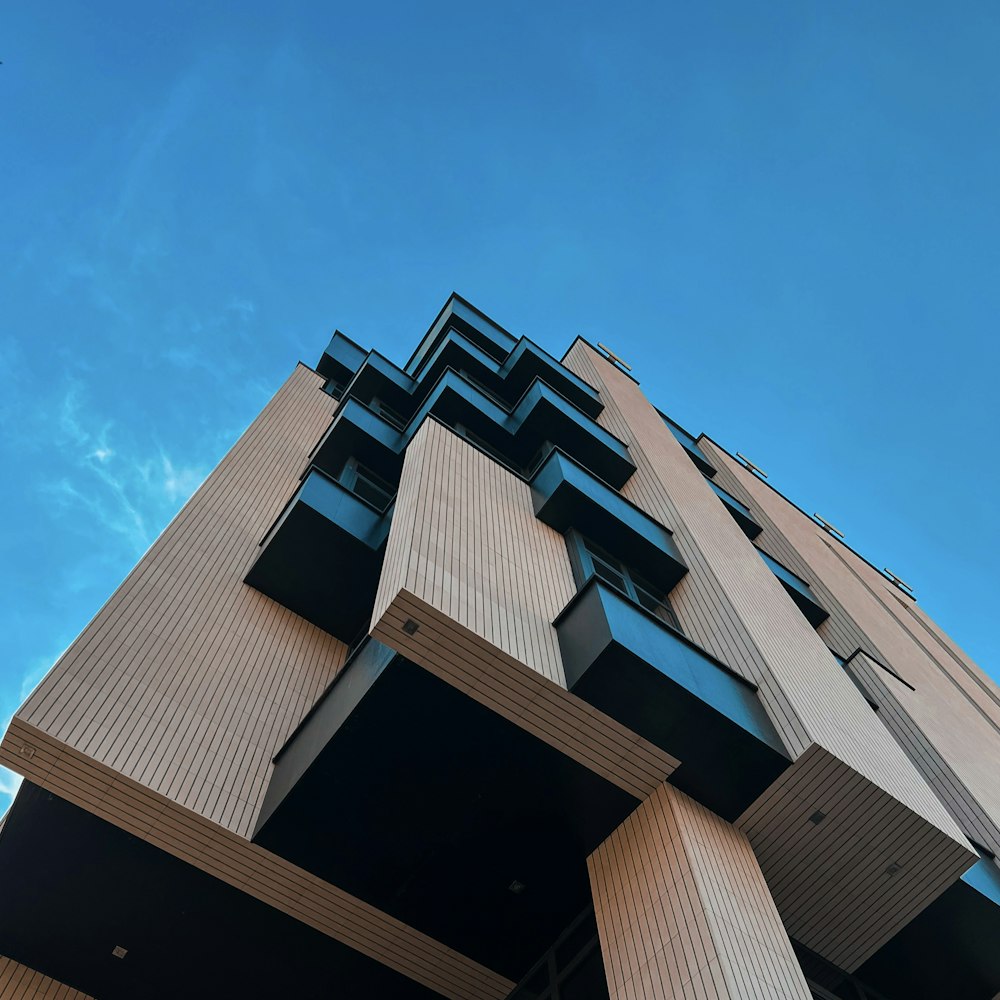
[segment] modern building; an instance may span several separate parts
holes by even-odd
[[[560,361],[452,295],[403,367],[337,332],[314,370],[301,364],[18,712],[0,744],[0,761],[25,777],[0,836],[0,997],[301,997],[472,1000],[994,998],[1000,984],[1000,690],[923,612],[907,586],[851,549],[831,526],[793,505],[751,466],[708,437],[689,434],[648,400],[626,367],[606,350],[577,339]]]

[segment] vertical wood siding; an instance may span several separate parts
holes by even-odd
[[[15,716],[0,747],[1,762],[53,792],[454,1000],[503,997],[513,984],[346,893],[248,842],[270,773],[271,758],[345,661],[345,645],[242,582],[260,541],[296,487],[310,449],[329,421],[335,402],[321,390],[322,378],[300,365]],[[351,567],[331,565],[328,571],[351,573]]]
[[[736,825],[748,835],[788,933],[841,968],[853,971],[952,883],[975,858],[960,841],[944,836],[910,809],[816,743],[738,819]],[[812,818],[817,812],[825,816],[817,823]],[[895,874],[888,871],[890,865],[899,866]]]
[[[880,709],[879,717],[968,835],[995,851],[1000,851],[1000,776],[994,762],[1000,757],[1000,689],[939,630],[913,601],[899,594],[882,576],[849,549],[828,537],[813,521],[751,475],[708,440],[703,445],[729,486],[738,488],[771,539],[796,561],[789,567],[807,579],[830,614],[843,644],[837,651],[846,656],[858,647],[870,655],[856,657],[850,664]],[[911,690],[874,662],[886,663],[916,689]]]
[[[598,388],[606,407],[602,416],[628,444],[639,469],[625,489],[632,500],[671,529],[690,571],[671,595],[684,623],[708,649],[758,684],[761,700],[796,762],[764,797],[770,805],[756,812],[753,806],[739,824],[747,830],[786,926],[796,929],[818,953],[849,968],[861,963],[879,944],[931,900],[973,860],[958,827],[775,578],[635,383],[581,341],[566,356],[566,363]],[[786,830],[805,824],[825,786],[813,782],[816,755],[837,763],[839,790],[824,826],[825,851],[804,852],[795,885],[782,881]],[[877,800],[898,820],[897,833],[907,835],[909,867],[887,896],[882,883],[885,844],[876,837],[858,837],[854,820]],[[845,863],[860,875],[844,882],[845,893],[828,895],[828,887],[842,877]],[[883,919],[876,934],[853,914],[870,910]],[[920,861],[934,861],[933,871]]]
[[[436,421],[428,420],[414,438],[407,451],[373,617],[372,634],[454,686],[637,797],[643,798],[677,767],[677,760],[567,691],[556,632],[551,622],[576,592],[563,536],[534,518],[529,486]],[[410,636],[402,629],[408,619],[417,623],[420,629]]]
[[[556,631],[551,623],[576,592],[564,536],[535,518],[529,485],[434,420],[427,421],[406,450],[407,473],[401,481],[383,575],[372,620],[380,618],[394,589],[407,589],[511,657],[562,687],[566,686]]]
[[[677,998],[763,1000],[809,1000],[809,991],[747,838],[734,827],[681,793],[665,785],[659,788],[587,859],[611,1000],[673,1000]]]
[[[0,956],[0,1000],[94,1000],[89,995],[54,980],[9,958]]]
[[[308,450],[329,421],[334,401],[320,390],[321,378],[300,365],[17,713],[18,718],[205,817],[245,836],[251,830],[267,783],[272,756],[341,666],[346,646],[242,582],[264,533],[294,490]]]
[[[634,460],[642,458],[659,487],[656,493],[671,500],[670,510],[646,510],[671,527],[688,563],[691,588],[704,578],[713,581],[711,604],[705,601],[706,634],[727,633],[742,638],[720,657],[732,668],[741,670],[759,685],[761,699],[795,757],[816,741],[952,837],[961,834],[890,735],[872,715],[869,707],[765,564],[634,382],[580,341],[565,359],[567,364],[598,387],[607,410],[617,410],[627,421],[628,443]],[[641,506],[648,503],[647,496],[631,498]]]

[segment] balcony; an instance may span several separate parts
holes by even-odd
[[[369,403],[376,398],[382,399],[395,409],[408,414],[413,408],[413,393],[416,385],[415,380],[400,370],[390,361],[375,351],[370,351],[347,385],[344,394],[353,397],[364,403]]]
[[[408,441],[426,416],[432,414],[450,426],[465,425],[509,458],[512,464],[524,468],[546,441],[554,441],[615,488],[625,484],[635,467],[625,445],[543,382],[535,380],[511,411],[506,409],[500,402],[453,370],[446,370],[410,421],[404,435]]]
[[[759,549],[758,553],[777,578],[799,609],[814,628],[818,626],[829,617],[829,613],[817,603],[809,585],[804,581],[766,553]]]
[[[545,383],[589,417],[594,418],[604,409],[599,395],[593,388],[532,342],[522,338],[504,362],[500,363],[457,330],[450,330],[440,341],[421,367],[419,374],[419,385],[413,395],[420,400],[448,368],[465,372],[494,395],[500,397],[508,408],[518,400],[536,379]]]
[[[595,772],[372,638],[364,643],[277,755],[253,841],[514,981],[522,977],[566,924],[591,900],[585,859],[639,802]]]
[[[562,533],[571,528],[575,528],[627,564],[641,568],[644,576],[667,593],[687,571],[669,531],[560,451],[554,449],[530,479],[535,514],[542,521]]]
[[[742,530],[750,540],[755,539],[763,529],[753,518],[750,509],[706,476],[706,482],[710,487],[723,502]]]
[[[367,623],[376,591],[392,511],[379,511],[318,469],[311,470],[267,536],[245,582],[341,640],[349,643]]]
[[[730,671],[697,646],[596,578],[591,578],[555,620],[569,690],[682,761],[669,781],[730,821],[736,819],[790,763],[752,685]]]
[[[661,413],[660,415],[670,431],[685,449],[689,457],[705,476],[711,479],[717,472],[697,443],[697,439],[677,424]]]
[[[457,330],[489,356],[501,363],[517,345],[517,339],[462,298],[453,292],[404,368],[407,373],[416,376],[424,366],[428,357],[433,353],[441,339],[452,329]]]
[[[316,367],[317,372],[328,379],[333,379],[343,384],[348,383],[367,357],[368,352],[337,330]]]
[[[337,412],[336,416],[309,458],[313,465],[334,477],[339,474],[348,458],[362,455],[366,464],[385,479],[396,482],[402,466],[403,438],[402,432],[357,399],[347,398]]]
[[[983,857],[885,945],[858,970],[859,977],[890,997],[904,996],[911,1000],[937,1000],[944,997],[992,997],[1000,991],[1000,881],[1000,870],[994,860]]]
[[[555,359],[529,340],[522,339],[508,357],[499,372],[513,397],[524,391],[537,378],[551,386],[575,406],[592,418],[596,418],[603,409],[603,404],[596,390]]]

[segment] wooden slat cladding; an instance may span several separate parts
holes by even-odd
[[[612,1000],[695,1000],[778,1000],[809,999],[808,988],[747,838],[734,827],[675,789],[663,784],[587,859],[604,961]]]
[[[642,799],[678,766],[676,760],[567,691],[556,634],[551,622],[576,592],[563,537],[534,518],[529,486],[434,420],[426,422],[408,447],[373,618],[372,635],[469,695]],[[409,618],[420,626],[412,636],[402,628]]]
[[[782,812],[804,807],[797,798],[800,781],[809,789],[809,765],[816,751],[840,762],[844,773],[852,776],[837,807],[846,816],[862,810],[872,795],[896,802],[924,857],[937,864],[943,854],[946,862],[933,870],[916,863],[904,881],[911,895],[893,896],[879,929],[890,934],[945,888],[939,874],[952,880],[974,860],[958,827],[782,588],[635,383],[583,342],[578,342],[566,357],[566,364],[598,388],[606,407],[602,414],[627,443],[639,469],[625,489],[633,501],[670,528],[691,571],[670,596],[688,628],[698,621],[697,640],[756,683],[763,703],[795,761],[774,789],[775,830],[767,824],[751,827],[750,838],[755,848],[780,829]],[[846,956],[858,963],[873,950],[874,937],[858,923],[850,927],[852,913],[883,905],[877,842],[859,838],[855,865],[867,877],[850,882],[850,897],[828,899],[824,894],[826,882],[842,861],[836,852],[809,855],[795,893],[775,893],[779,911],[789,927],[804,913],[802,899],[810,894],[819,901],[817,913],[809,909],[809,934],[813,949],[832,960]],[[781,867],[761,864],[768,877]]]
[[[679,551],[690,571],[671,592],[671,603],[686,633],[723,662],[758,686],[761,699],[786,746],[794,757],[810,744],[809,733],[782,687],[774,677],[722,581],[685,518],[694,517],[702,534],[722,533],[719,547],[726,548],[728,538],[745,538],[636,385],[581,341],[577,341],[563,360],[570,369],[599,389],[605,406],[598,420],[627,443],[637,470],[620,492],[637,506],[672,531]],[[760,558],[734,543],[731,554],[747,572],[752,572]],[[683,478],[687,491],[684,516],[674,489],[675,479]],[[787,604],[798,614],[783,593],[772,603]],[[791,613],[783,608],[781,612],[791,619]]]
[[[875,704],[879,705],[879,717],[900,744],[928,783],[934,790],[967,836],[1000,855],[1000,832],[996,824],[905,709],[902,700],[908,697],[908,690],[904,684],[866,654],[859,652],[848,665]]]
[[[796,756],[816,741],[860,773],[864,774],[950,836],[960,837],[958,829],[892,738],[888,734],[747,539],[634,382],[580,341],[566,358],[566,364],[600,389],[606,412],[614,407],[627,422],[628,442],[633,458],[647,465],[660,493],[671,501],[669,526],[691,570],[685,579],[711,578],[716,582],[712,604],[704,607],[709,631],[741,631],[744,645],[734,645],[722,661],[746,674],[759,686],[761,699],[789,749]],[[754,655],[741,658],[741,650],[748,645]],[[658,519],[661,510],[646,510]]]
[[[557,635],[551,623],[576,592],[564,537],[534,517],[530,487],[522,480],[434,420],[428,420],[408,446],[382,578],[373,616],[376,621],[396,590],[407,589],[511,657],[562,687],[566,687]]]
[[[328,423],[335,402],[320,390],[322,378],[300,365],[15,716],[0,748],[2,762],[41,786],[454,1000],[503,997],[513,984],[351,896],[248,842],[270,773],[271,758],[344,663],[346,645],[241,582],[258,551],[258,543],[296,487],[308,451]],[[330,566],[330,572],[351,572],[351,567]]]
[[[853,664],[881,708],[878,714],[970,836],[993,849],[1000,839],[1000,783],[995,762],[1000,755],[1000,728],[995,707],[1000,691],[971,661],[956,662],[956,656],[943,651],[944,641],[931,638],[931,631],[941,634],[908,597],[903,597],[876,571],[845,546],[832,539],[807,516],[751,476],[724,453],[706,442],[714,461],[726,466],[751,495],[754,511],[767,518],[799,554],[832,613],[847,620],[866,640],[858,645],[894,670],[916,690],[895,681],[889,673],[858,657]]]
[[[818,745],[812,746],[735,824],[748,835],[788,933],[841,968],[852,972],[945,889],[968,867],[972,858],[967,848],[956,840],[944,837],[921,817]]]
[[[94,1000],[89,995],[57,981],[41,973],[4,956],[0,956],[0,1000]]]
[[[0,750],[0,762],[51,792],[262,901],[453,1000],[500,1000],[514,987],[511,982],[353,896],[155,792],[15,719]]]
[[[18,712],[18,717],[66,744],[237,833],[249,835],[268,780],[271,757],[343,664],[345,645],[241,582],[257,553],[259,541],[295,488],[307,452],[329,421],[335,402],[320,390],[322,378],[300,365]]]
[[[757,505],[751,492],[744,487],[741,480],[730,467],[728,457],[720,455],[713,441],[703,440],[703,450],[716,468],[715,482],[749,507],[762,530],[753,543],[808,583],[815,593],[818,603],[829,612],[830,617],[819,626],[817,633],[829,647],[845,658],[860,647],[878,658],[877,652],[867,637],[846,613],[808,564],[773,522]]]

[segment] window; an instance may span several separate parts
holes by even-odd
[[[403,429],[406,425],[406,420],[400,413],[389,406],[378,398],[374,398],[370,404],[370,408],[383,417],[388,422],[398,429]]]
[[[331,378],[326,381],[323,386],[323,390],[337,400],[341,399],[346,387],[343,383]]]
[[[508,409],[508,404],[499,395],[489,388],[481,381],[464,369],[458,373],[468,382],[498,405],[504,409]]]
[[[379,511],[384,511],[393,498],[395,492],[393,486],[352,457],[346,463],[339,479],[340,484]]]
[[[462,424],[456,424],[454,428],[455,432],[505,467],[516,471],[516,467],[504,454],[483,438]]]
[[[555,446],[550,441],[545,440],[525,467],[525,474],[529,479],[548,456]]]
[[[570,531],[567,535],[567,541],[578,582],[581,587],[593,576],[617,590],[648,612],[678,631],[682,631],[667,597],[663,590],[650,583],[605,550],[575,531]]]

